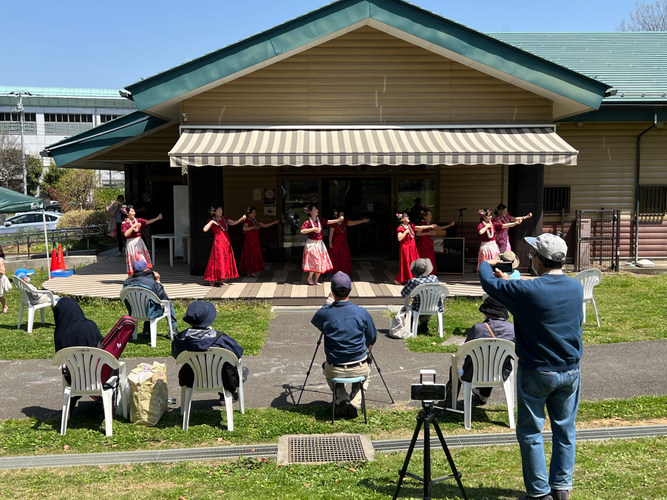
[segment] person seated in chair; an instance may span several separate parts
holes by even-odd
[[[26,291],[29,301],[31,305],[35,305],[49,302],[50,300],[47,294],[34,293],[39,291],[37,288],[30,284],[30,276],[34,274],[35,270],[29,270],[24,268],[20,268],[16,270],[14,275],[23,281],[27,286],[28,290]],[[57,301],[61,298],[59,296],[54,294],[54,300]]]
[[[331,293],[325,304],[311,319],[311,323],[323,333],[326,360],[323,364],[323,371],[330,389],[334,392],[333,378],[353,378],[365,376],[364,391],[368,387],[370,369],[367,353],[377,340],[377,332],[372,318],[368,311],[352,303],[349,299],[351,288],[350,276],[339,270],[331,279]],[[361,404],[361,383],[354,383],[349,395],[343,384],[335,384],[335,416],[340,417],[356,418]]]
[[[131,287],[141,287],[152,291],[160,300],[170,300],[163,287],[160,281],[160,276],[158,272],[151,269],[147,269],[147,262],[142,260],[138,260],[133,263],[133,275],[125,280],[122,288]],[[177,331],[177,322],[173,305],[174,304],[170,301],[170,319],[173,332]],[[143,336],[150,336],[150,321],[145,321],[143,328]],[[162,316],[161,307],[156,307],[155,317]],[[146,311],[148,317],[152,317],[151,311]],[[132,313],[126,302],[130,316]]]
[[[429,259],[425,258],[419,258],[411,264],[411,273],[415,276],[408,281],[401,291],[401,295],[405,297],[409,296],[412,291],[418,286],[424,284],[436,284],[440,282],[437,276],[430,273],[433,271],[433,265]],[[423,315],[419,317],[418,333],[424,333],[428,332],[428,323],[431,317],[430,315]],[[412,311],[419,311],[420,303],[420,297],[416,296],[412,302]],[[439,305],[439,312],[444,312],[442,302]]]
[[[171,347],[172,356],[176,359],[181,352],[188,351],[203,352],[214,346],[232,351],[240,360],[244,350],[234,339],[223,332],[213,329],[211,325],[215,321],[217,314],[216,308],[212,303],[203,301],[194,301],[189,305],[182,319],[192,327],[178,333],[173,339]],[[237,390],[240,385],[237,368],[226,362],[223,366],[223,385],[226,390],[232,393],[237,400]],[[179,371],[179,386],[193,387],[194,379],[194,374],[190,365],[184,364]],[[243,383],[248,378],[248,368],[243,366]],[[224,401],[224,395],[220,392],[220,399]]]
[[[514,325],[508,321],[509,317],[509,312],[498,302],[490,297],[487,297],[479,307],[479,311],[484,314],[484,321],[473,325],[467,332],[466,342],[478,339],[493,338],[508,340],[514,343],[515,339]],[[472,402],[473,406],[480,406],[486,404],[492,392],[492,388],[473,388]],[[468,382],[472,381],[473,369],[473,363],[469,355],[467,356],[459,372],[460,380]],[[511,360],[507,358],[503,366],[503,379],[507,380],[512,370]],[[447,385],[447,397],[450,397],[451,391],[451,380],[452,374],[450,369],[450,380]]]

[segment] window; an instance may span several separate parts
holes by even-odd
[[[544,186],[544,193],[543,208],[545,214],[560,214],[563,209],[566,214],[570,211],[570,186]]]
[[[100,121],[101,123],[105,123],[109,121],[113,120],[123,115],[109,114],[103,114],[101,115],[100,116]]]
[[[640,189],[640,215],[663,215],[667,213],[667,186],[642,186]]]
[[[8,112],[0,112],[0,121],[7,122],[20,122],[20,116],[18,113]],[[36,113],[24,113],[24,122],[36,122]]]
[[[44,118],[45,122],[68,123],[92,123],[93,114],[73,114],[51,113],[45,113]]]

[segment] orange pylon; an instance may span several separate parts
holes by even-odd
[[[50,270],[51,272],[59,270],[58,261],[55,248],[53,250],[52,248],[51,265]]]
[[[64,270],[66,269],[66,265],[64,259],[62,248],[60,244],[58,246],[58,255],[57,259],[58,263],[58,269],[60,270]]]

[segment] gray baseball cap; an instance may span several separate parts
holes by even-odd
[[[541,256],[554,262],[560,263],[564,263],[567,255],[567,245],[563,239],[551,233],[544,233],[537,237],[524,237],[525,241]]]

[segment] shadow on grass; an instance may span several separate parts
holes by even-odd
[[[522,491],[497,488],[471,487],[466,487],[464,476],[462,482],[468,498],[472,499],[499,500],[508,498],[516,498],[523,493]],[[357,485],[387,496],[393,496],[396,491],[396,485],[399,474],[397,470],[395,475],[364,479]],[[459,499],[463,497],[454,478],[447,482],[435,483],[431,490],[431,498]],[[413,479],[406,477],[402,483],[398,498],[423,498],[424,492],[423,484]],[[412,457],[408,470],[417,475],[423,475],[423,462],[414,457]],[[443,469],[432,467],[432,477],[436,478],[451,474],[451,470],[447,468]]]

